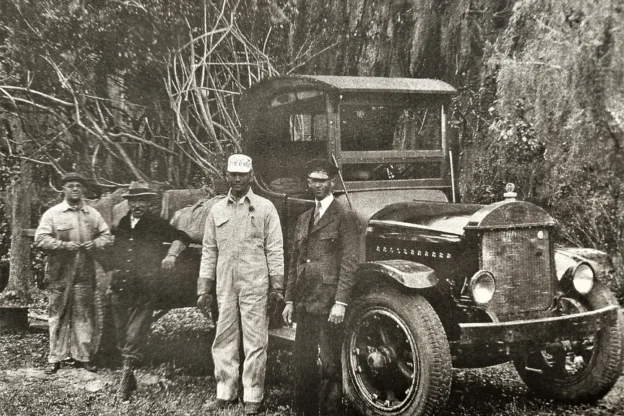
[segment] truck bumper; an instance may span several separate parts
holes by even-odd
[[[616,305],[610,305],[597,310],[570,315],[526,320],[492,323],[460,323],[460,334],[459,345],[485,344],[503,346],[512,346],[516,344],[527,344],[540,345],[572,339],[578,339],[595,334],[599,330],[614,325],[617,321],[620,307]]]

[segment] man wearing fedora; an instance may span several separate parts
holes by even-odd
[[[337,169],[331,162],[316,158],[307,164],[308,185],[314,197],[315,207],[302,214],[297,221],[289,267],[283,319],[290,326],[293,321],[293,315],[296,309],[297,324],[293,356],[295,374],[293,410],[296,415],[316,416],[321,415],[339,415],[342,395],[341,360],[341,350],[343,335],[343,322],[354,282],[354,274],[357,262],[358,232],[357,220],[354,213],[335,199],[332,193]],[[321,360],[320,381],[318,376],[317,357]]]
[[[279,217],[276,209],[270,201],[255,194],[250,187],[253,180],[252,161],[247,155],[235,154],[228,158],[226,177],[230,189],[226,197],[215,203],[208,215],[204,232],[202,255],[198,285],[198,308],[208,311],[212,303],[211,290],[216,278],[216,293],[219,315],[212,349],[217,385],[216,400],[207,405],[214,411],[234,405],[238,400],[237,396],[240,364],[239,347],[242,332],[244,359],[242,375],[244,410],[246,415],[254,415],[259,412],[264,393],[268,338],[268,304],[282,301],[283,269],[283,240]]]
[[[48,251],[45,279],[48,291],[50,348],[46,373],[51,374],[59,370],[61,361],[72,359],[76,367],[83,367],[92,371],[96,368],[90,363],[93,349],[92,341],[94,330],[94,304],[95,278],[94,251],[102,249],[111,242],[110,231],[101,214],[83,201],[83,192],[87,185],[86,179],[78,173],[72,172],[63,176],[61,182],[63,187],[64,201],[48,209],[43,215],[35,234],[35,246]]]
[[[114,244],[107,262],[107,268],[113,271],[111,282],[113,313],[116,328],[117,344],[123,359],[123,371],[117,395],[122,400],[127,401],[137,386],[133,370],[142,361],[152,322],[154,285],[163,284],[159,278],[160,269],[170,269],[175,266],[176,258],[190,242],[190,238],[183,232],[176,229],[165,220],[150,212],[150,208],[158,194],[150,189],[146,181],[131,182],[127,192],[121,196],[128,201],[129,211],[121,220],[113,232]],[[165,243],[172,243],[163,259]]]

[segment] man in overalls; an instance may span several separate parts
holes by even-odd
[[[255,194],[251,189],[253,175],[251,158],[245,155],[235,154],[228,159],[226,178],[230,188],[227,196],[215,204],[208,215],[206,222],[198,287],[198,307],[208,311],[212,302],[210,291],[216,278],[216,294],[219,312],[215,338],[212,349],[217,385],[216,400],[209,406],[215,409],[222,409],[234,405],[238,400],[237,394],[239,377],[239,348],[241,332],[245,359],[242,373],[243,397],[246,415],[254,415],[258,413],[263,399],[268,339],[268,320],[267,309],[269,300],[278,301],[282,299],[283,272],[283,240],[279,216],[274,206],[270,201]]]

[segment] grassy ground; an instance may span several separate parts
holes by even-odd
[[[42,371],[46,358],[48,337],[45,331],[32,330],[24,334],[0,335],[0,415],[64,415],[68,416],[99,415],[196,415],[209,414],[203,406],[206,401],[214,397],[215,385],[209,353],[210,334],[205,327],[203,318],[192,309],[172,311],[155,324],[150,341],[150,354],[144,367],[138,371],[139,389],[129,404],[117,403],[114,396],[119,374],[118,369],[102,368],[95,374],[65,367],[53,376],[45,376]],[[567,406],[536,398],[524,387],[510,364],[479,370],[454,370],[452,391],[447,408],[440,411],[440,415],[530,415],[624,415],[624,381],[619,381],[611,392],[594,406]],[[267,372],[266,415],[289,415],[292,375],[289,363],[291,354],[286,350],[275,350],[270,353]],[[243,415],[242,406],[220,414]]]

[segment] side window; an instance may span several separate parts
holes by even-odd
[[[329,135],[327,118],[326,114],[315,114],[299,112],[288,115],[288,138],[286,143],[282,142],[280,148],[274,150],[273,156],[280,155],[276,160],[271,160],[265,171],[271,171],[272,175],[268,179],[268,187],[272,190],[280,193],[284,193],[292,197],[305,199],[310,197],[304,175],[303,168],[309,160],[317,158],[327,158],[327,150]]]
[[[290,116],[290,138],[291,142],[326,142],[328,139],[327,117],[323,114],[294,114]]]

